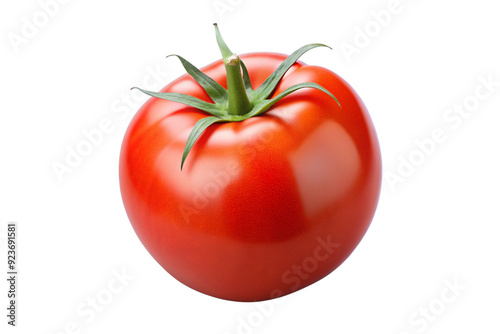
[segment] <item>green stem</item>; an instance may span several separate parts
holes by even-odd
[[[227,78],[228,100],[228,113],[231,115],[244,115],[251,111],[253,107],[249,99],[245,88],[241,71],[241,63],[239,58],[235,53],[232,56],[228,58],[225,64]]]

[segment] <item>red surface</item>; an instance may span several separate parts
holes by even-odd
[[[195,122],[207,114],[179,103],[152,98],[135,115],[124,138],[120,160],[120,181],[123,200],[129,218],[140,240],[160,265],[179,281],[194,289],[219,298],[242,301],[263,300],[293,292],[315,282],[333,271],[350,255],[365,233],[373,217],[380,192],[381,170],[380,152],[374,128],[364,105],[352,88],[338,76],[326,69],[297,62],[286,74],[274,95],[295,84],[310,81],[320,84],[337,97],[342,107],[320,90],[302,89],[286,97],[263,115],[242,122],[214,124],[203,133],[193,147],[181,172],[180,165],[184,144]],[[253,88],[258,87],[286,57],[278,54],[257,53],[240,56],[249,70]],[[210,98],[192,78],[185,75],[161,90],[192,95],[211,102]],[[201,70],[226,87],[224,65],[219,60]]]

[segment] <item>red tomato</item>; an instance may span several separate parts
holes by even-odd
[[[125,135],[120,158],[120,185],[125,208],[135,231],[146,248],[162,267],[178,280],[191,288],[215,297],[237,301],[260,301],[285,295],[312,284],[336,269],[353,251],[367,230],[375,212],[381,184],[381,158],[375,131],[365,106],[352,88],[337,75],[327,69],[298,62],[291,67],[274,92],[275,96],[291,85],[307,81],[318,83],[336,96],[342,108],[329,96],[318,90],[307,88],[285,97],[264,114],[239,122],[215,123],[202,134],[194,145],[181,172],[180,161],[187,138],[195,123],[208,115],[199,110],[180,103],[150,98],[134,117]],[[258,87],[287,57],[272,53],[254,53],[241,56],[248,70],[252,84]],[[187,74],[166,86],[162,91],[188,94],[208,102],[213,102],[202,88]],[[226,70],[221,60],[201,70],[226,88]]]

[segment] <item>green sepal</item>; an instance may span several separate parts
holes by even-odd
[[[224,105],[227,104],[228,94],[227,90],[216,81],[211,78],[205,74],[192,64],[184,58],[175,54],[173,54],[166,57],[176,56],[181,62],[184,68],[189,75],[200,85],[215,103]]]
[[[316,43],[306,45],[300,48],[294,52],[284,60],[272,74],[264,81],[262,85],[255,89],[253,93],[255,96],[251,96],[251,100],[263,100],[269,97],[274,90],[281,79],[288,70],[304,53],[314,48],[319,47],[326,47],[332,49],[324,44]]]
[[[249,76],[248,70],[247,70],[246,66],[242,60],[240,58],[240,63],[243,75],[243,80],[246,91],[249,96],[249,98],[252,94],[253,90]]]
[[[205,130],[211,125],[217,122],[224,122],[225,120],[218,117],[213,116],[209,116],[201,119],[196,122],[186,142],[182,158],[181,165],[181,171],[185,161],[192,147],[198,138],[202,133]]]
[[[228,58],[230,58],[233,54],[233,52],[229,49],[224,40],[223,40],[218,27],[217,23],[214,23],[215,30],[216,34],[216,39],[223,58],[224,65],[226,65]]]
[[[336,97],[332,94],[326,89],[320,85],[312,82],[305,82],[307,83],[302,83],[291,86],[286,89],[275,97],[271,99],[267,99],[259,102],[255,105],[253,110],[249,114],[245,115],[248,118],[260,115],[264,113],[270,109],[273,105],[282,99],[286,96],[300,89],[305,88],[312,88],[317,89],[327,94],[335,100],[337,104],[341,107],[339,102]]]
[[[183,103],[184,104],[204,111],[212,115],[221,117],[226,115],[223,106],[207,102],[189,95],[177,93],[154,92],[135,87],[131,89],[137,89],[146,94],[155,97],[175,102]]]

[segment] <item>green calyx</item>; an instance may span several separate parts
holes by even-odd
[[[213,124],[219,122],[239,122],[264,113],[270,109],[273,105],[286,96],[302,88],[314,88],[322,91],[334,99],[340,107],[340,105],[336,97],[323,87],[313,82],[307,82],[294,85],[288,88],[273,98],[268,99],[286,72],[305,52],[317,47],[329,47],[323,44],[309,44],[297,50],[284,60],[272,74],[264,81],[262,85],[254,90],[251,84],[247,69],[242,60],[228,48],[221,35],[218,26],[214,23],[217,42],[222,55],[227,77],[227,89],[211,78],[206,75],[180,55],[171,55],[166,57],[175,56],[180,60],[187,73],[205,90],[214,103],[210,103],[189,95],[177,93],[152,92],[136,87],[131,89],[138,89],[147,95],[184,104],[201,110],[211,115],[199,120],[194,126],[192,131],[188,137],[184,150],[181,163],[181,170],[192,147],[203,131]]]

